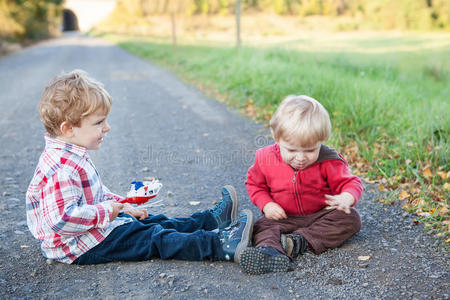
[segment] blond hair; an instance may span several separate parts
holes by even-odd
[[[45,89],[39,104],[38,109],[42,123],[50,136],[55,137],[61,135],[60,125],[65,121],[69,122],[73,126],[79,127],[82,119],[101,109],[103,113],[108,114],[110,111],[112,103],[112,98],[104,88],[102,84],[91,78],[83,70],[73,70],[72,72],[66,73],[56,77],[49,83]]]
[[[331,131],[331,124],[328,112],[319,102],[311,97],[303,95],[290,95],[284,99],[273,116],[270,121],[270,127],[274,138],[277,142],[281,139],[295,146],[306,147],[312,147],[316,145],[320,142],[325,142],[329,138]]]

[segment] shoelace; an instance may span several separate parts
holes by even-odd
[[[224,200],[220,200],[220,202],[212,208],[212,212],[216,213],[217,211],[217,214],[221,214],[224,210],[226,205]]]

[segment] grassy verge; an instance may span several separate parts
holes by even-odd
[[[450,168],[449,163],[449,122],[450,68],[449,64],[450,46],[448,36],[424,37],[388,38],[381,36],[356,40],[351,38],[338,41],[341,47],[337,51],[331,42],[329,46],[313,40],[300,40],[286,44],[283,48],[245,47],[238,52],[232,47],[208,45],[179,45],[176,51],[167,42],[119,35],[104,36],[131,52],[157,63],[174,71],[203,90],[239,109],[256,120],[267,121],[283,98],[290,94],[306,94],[318,99],[330,112],[334,129],[333,135],[329,143],[344,154],[356,172],[369,181],[379,183],[382,191],[390,191],[382,201],[387,203],[401,200],[408,211],[416,213],[419,221],[424,221],[427,230],[433,230],[449,242],[449,213],[448,209]]]

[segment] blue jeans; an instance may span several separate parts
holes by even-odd
[[[207,259],[214,260],[220,260],[223,256],[223,250],[217,232],[209,231],[217,228],[217,223],[210,211],[207,210],[202,212],[198,212],[187,218],[176,218],[170,219],[161,214],[157,215],[151,215],[147,218],[141,221],[137,220],[120,226],[116,228],[98,245],[76,259],[73,264],[96,264],[117,261],[142,261],[157,257],[163,259],[174,259],[196,261]]]

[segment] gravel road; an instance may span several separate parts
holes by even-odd
[[[85,70],[93,77],[103,82],[114,98],[114,103],[109,119],[112,129],[99,151],[90,153],[106,185],[115,193],[126,194],[130,180],[158,176],[164,185],[160,197],[162,206],[150,208],[150,212],[161,212],[171,216],[187,216],[196,211],[211,207],[219,197],[221,185],[231,184],[236,187],[242,208],[249,208],[259,214],[249,201],[244,184],[247,169],[252,163],[255,150],[270,143],[267,130],[214,100],[205,98],[198,90],[181,82],[171,73],[102,40],[71,33],[58,39],[47,41],[0,59],[0,158],[0,256],[0,298],[5,299],[156,299],[442,299],[449,299],[449,254],[434,237],[423,233],[423,228],[397,206],[385,206],[379,203],[380,194],[375,186],[367,185],[363,199],[357,205],[363,224],[361,232],[339,248],[318,256],[308,253],[296,261],[297,268],[293,272],[252,276],[243,273],[236,264],[227,262],[195,262],[154,260],[135,263],[114,263],[92,266],[79,266],[56,263],[48,264],[40,253],[39,245],[26,228],[25,205],[25,192],[44,144],[44,131],[35,108],[44,87],[55,74],[77,68]],[[199,201],[197,206],[190,205],[188,201]],[[358,260],[359,256],[367,256],[369,260]]]

